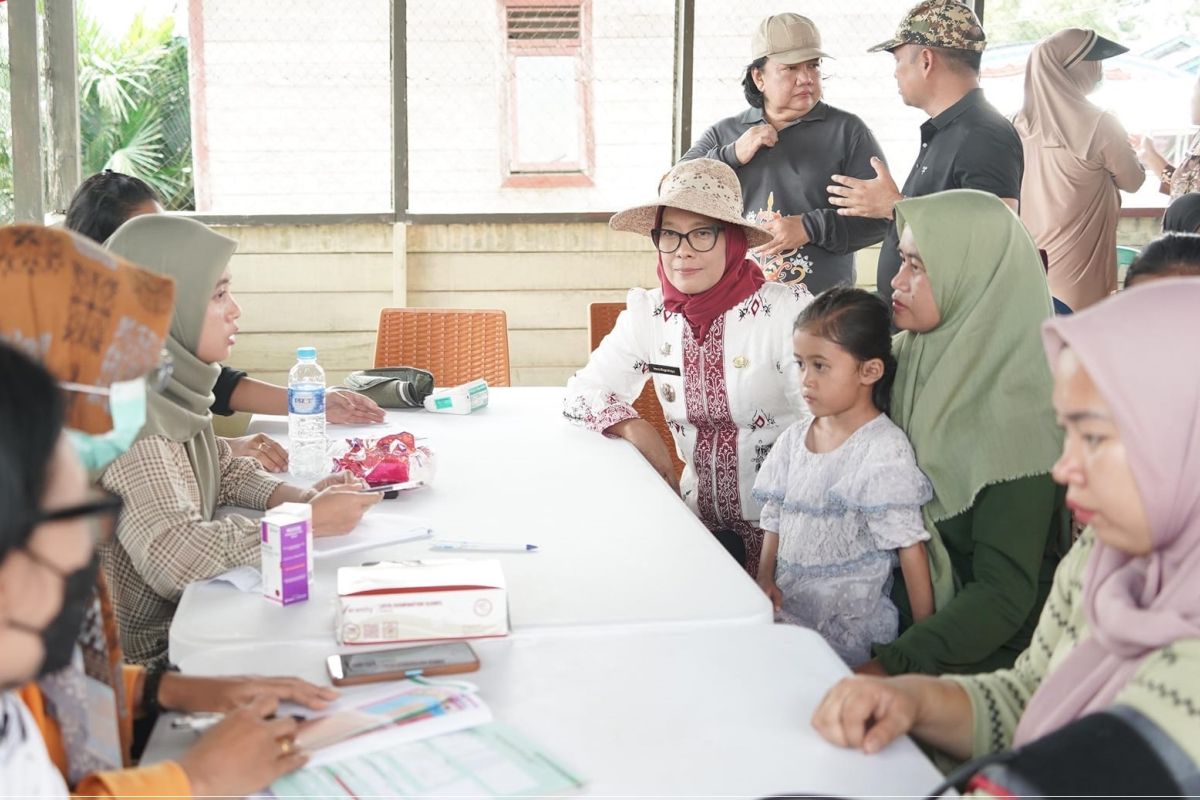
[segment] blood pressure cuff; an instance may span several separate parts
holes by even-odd
[[[351,373],[344,381],[345,387],[371,398],[382,408],[418,408],[423,406],[423,402],[434,390],[434,379],[432,374],[425,370],[409,367],[394,367],[363,370]]]
[[[1009,753],[998,763],[993,763],[976,772],[960,789],[965,792],[982,791],[997,797],[1060,798],[1107,796],[1194,796],[1200,794],[1200,774],[1191,758],[1155,722],[1128,706],[1117,706],[1103,712],[1087,715],[1050,734]]]

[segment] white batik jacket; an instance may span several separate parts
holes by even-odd
[[[638,416],[632,405],[650,378],[685,467],[680,484],[682,498],[711,528],[758,520],[762,505],[751,496],[756,474],[778,436],[791,424],[809,413],[802,396],[793,350],[792,329],[797,315],[813,300],[806,287],[768,282],[712,323],[703,343],[697,342],[684,317],[664,309],[661,289],[632,289],[612,331],[593,352],[587,365],[569,379],[564,407],[565,417],[600,433],[622,420]]]

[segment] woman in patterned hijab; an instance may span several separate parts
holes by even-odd
[[[333,697],[328,691],[295,679],[248,678],[206,679],[167,674],[151,681],[142,667],[124,664],[115,618],[102,572],[97,573],[97,589],[88,600],[70,664],[61,652],[51,658],[47,641],[39,677],[15,692],[42,734],[50,758],[74,791],[90,795],[197,794],[251,791],[303,761],[298,755],[276,743],[274,734],[257,731],[270,755],[286,749],[281,758],[265,758],[251,771],[242,763],[230,769],[230,759],[241,760],[226,746],[198,748],[209,760],[187,753],[178,761],[129,770],[134,717],[164,706],[187,711],[227,711],[252,700],[261,704],[290,698],[317,708]],[[0,295],[6,299],[0,322],[0,338],[40,362],[67,390],[62,396],[65,427],[93,435],[102,435],[113,426],[104,392],[116,383],[144,376],[160,366],[176,293],[171,279],[141,269],[72,233],[34,226],[0,227]],[[230,742],[264,722],[249,715],[219,735]],[[4,362],[18,374],[27,362],[14,355]],[[118,506],[110,502],[102,513],[110,528]],[[20,391],[32,391],[21,377],[4,370]],[[40,407],[35,397],[18,402],[21,408]],[[4,507],[1,512],[14,515],[20,510]]]

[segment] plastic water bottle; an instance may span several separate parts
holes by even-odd
[[[298,362],[289,371],[288,394],[289,428],[289,461],[291,473],[297,477],[306,478],[318,478],[328,473],[327,450],[325,431],[325,373],[316,361],[317,351],[312,347],[299,347],[297,351]]]

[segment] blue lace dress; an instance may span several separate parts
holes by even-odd
[[[932,486],[918,467],[907,436],[884,414],[861,427],[835,451],[813,454],[805,444],[812,419],[794,423],[778,438],[757,476],[753,496],[764,504],[759,526],[780,535],[775,580],[783,596],[780,621],[816,629],[849,665],[854,666],[871,659],[871,644],[891,642],[898,635],[898,612],[890,597],[893,570],[898,562],[896,550],[930,538],[923,525],[921,507],[932,498]]]

